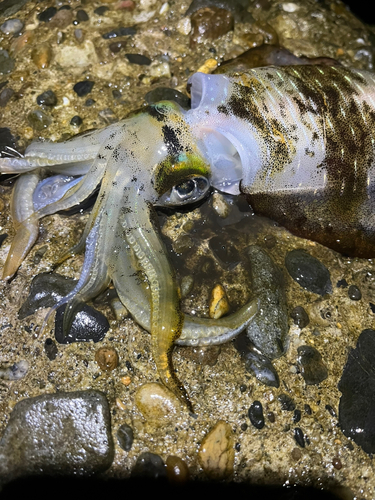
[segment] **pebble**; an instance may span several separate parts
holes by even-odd
[[[124,55],[126,56],[126,57],[130,63],[140,65],[147,65],[147,66],[151,64],[151,59],[146,56],[140,54],[128,53]]]
[[[27,45],[31,45],[35,38],[35,33],[32,31],[26,31],[21,35],[19,36],[14,39],[13,40],[10,47],[10,52],[12,55],[16,55],[24,49]]]
[[[367,453],[371,454],[375,453],[375,400],[374,396],[375,392],[375,375],[374,371],[375,361],[375,330],[371,329],[365,329],[361,333],[357,341],[356,347],[349,352],[348,359],[344,368],[342,376],[339,382],[338,387],[342,394],[339,405],[339,424],[342,431],[348,438],[350,438]]]
[[[161,479],[166,478],[167,474],[166,468],[162,459],[159,455],[149,452],[145,452],[138,456],[135,464],[131,472],[131,478],[139,478],[143,480],[143,481]]]
[[[99,120],[100,119],[105,125],[109,125],[118,121],[118,119],[116,115],[111,108],[106,108],[102,110],[98,113]]]
[[[145,419],[155,422],[157,424],[164,425],[166,422],[174,420],[181,411],[181,404],[177,397],[169,390],[164,386],[158,383],[148,383],[139,387],[135,395],[135,402],[137,407],[141,412]]]
[[[348,289],[348,295],[350,299],[354,301],[358,301],[361,300],[362,296],[362,294],[360,290],[357,286],[353,285],[350,285]]]
[[[61,392],[23,399],[14,406],[0,444],[0,476],[13,478],[38,474],[42,471],[46,474],[55,475],[74,476],[91,475],[105,471],[111,466],[114,455],[114,449],[111,431],[111,424],[110,413],[107,401],[102,391],[88,390],[87,391]]]
[[[0,93],[0,107],[5,107],[11,98],[14,94],[14,93],[13,89],[6,87],[8,88],[4,88]]]
[[[85,105],[86,107],[90,107],[94,105],[96,101],[94,99],[90,98],[85,101]]]
[[[292,311],[290,315],[293,320],[295,325],[297,326],[301,329],[305,328],[309,323],[309,317],[307,313],[303,307],[301,306],[296,306]]]
[[[305,446],[305,441],[303,431],[299,428],[295,428],[294,431],[294,437],[297,444],[302,448],[306,447]]]
[[[235,348],[237,349],[245,361],[245,366],[247,371],[254,374],[254,375],[259,381],[267,386],[275,387],[278,388],[280,384],[279,377],[270,360],[260,352],[248,338],[245,332],[243,332],[235,338],[234,343]]]
[[[302,457],[302,453],[300,449],[298,448],[293,448],[292,452],[291,453],[292,458],[296,461],[300,460]]]
[[[342,463],[339,457],[334,457],[332,460],[332,464],[335,469],[337,470],[341,470],[342,468]]]
[[[36,103],[41,106],[43,105],[51,107],[55,106],[57,103],[57,98],[55,94],[52,90],[48,90],[37,96]]]
[[[219,319],[224,315],[229,312],[230,308],[229,304],[225,290],[221,284],[217,284],[212,290],[211,295],[209,306],[209,317],[213,319]]]
[[[179,457],[171,455],[169,455],[166,460],[166,468],[167,476],[169,481],[175,484],[182,484],[187,482],[190,478],[190,474],[189,469],[186,462]]]
[[[45,42],[37,45],[32,51],[31,56],[34,63],[39,69],[44,69],[49,67],[52,57],[52,49],[49,43]]]
[[[311,292],[318,294],[322,296],[328,293],[332,293],[332,286],[328,269],[317,259],[304,250],[300,249],[289,251],[285,258],[285,265],[291,277],[303,288]]]
[[[128,424],[122,424],[118,429],[116,434],[118,443],[121,448],[125,451],[129,452],[131,450],[133,443],[134,439],[134,435],[133,430]]]
[[[49,25],[50,28],[55,28],[55,27],[61,30],[63,30],[69,26],[72,23],[73,19],[73,13],[71,10],[63,9],[59,10],[50,22]]]
[[[311,415],[312,414],[312,410],[310,406],[311,405],[305,404],[304,406],[304,410],[307,415]]]
[[[6,50],[0,49],[0,74],[7,74],[11,72],[14,68],[15,63],[13,59],[10,58],[9,54]]]
[[[179,33],[186,36],[187,35],[191,32],[191,21],[189,17],[184,17],[178,21],[176,28]]]
[[[209,246],[214,255],[218,261],[220,265],[220,267],[226,270],[231,270],[235,268],[241,260],[240,254],[239,253],[235,246],[228,241],[227,235],[223,234],[211,237],[209,241]]]
[[[19,33],[22,29],[24,25],[19,19],[8,19],[1,25],[0,30],[5,34],[15,34]]]
[[[301,419],[301,410],[297,409],[295,409],[293,415],[293,421],[294,423],[298,423]]]
[[[198,459],[201,466],[208,477],[214,480],[220,480],[229,476],[233,473],[234,457],[234,442],[232,429],[230,425],[221,419],[209,432],[203,439],[198,451]]]
[[[248,415],[252,425],[258,429],[262,429],[264,427],[265,423],[262,404],[258,401],[254,401],[251,405],[248,411]]]
[[[85,22],[89,21],[89,17],[85,10],[81,9],[80,8],[77,12],[76,17],[77,15],[77,21],[81,22]]]
[[[8,147],[14,148],[17,149],[16,146],[16,140],[15,138],[10,131],[11,130],[7,127],[0,127],[0,151],[2,151]]]
[[[247,334],[250,340],[260,352],[271,360],[280,356],[284,353],[287,334],[289,329],[286,299],[282,272],[264,249],[257,245],[253,245],[248,248],[247,252],[250,263],[250,271],[253,295],[257,297],[260,302],[259,307],[259,311],[247,328]]]
[[[62,44],[55,48],[55,53],[54,58],[57,63],[64,68],[82,69],[90,66],[98,62],[98,58],[94,44],[91,40],[86,40],[78,46],[73,46]]]
[[[0,367],[0,379],[12,381],[17,380],[24,378],[27,373],[29,369],[29,364],[26,360],[22,360],[9,367],[4,368]]]
[[[90,306],[83,304],[78,308],[69,332],[66,336],[64,336],[62,327],[63,321],[63,315],[67,304],[57,309],[55,319],[55,338],[58,343],[63,344],[69,344],[75,342],[86,342],[93,341],[94,343],[102,341],[110,327],[108,320],[104,315]]]
[[[102,38],[106,39],[110,39],[118,37],[127,36],[132,36],[136,34],[138,30],[134,27],[121,27],[119,28],[103,34]]]
[[[295,3],[290,2],[286,2],[281,4],[283,10],[286,12],[292,13],[298,10],[300,6]]]
[[[349,286],[346,280],[344,279],[342,279],[338,281],[336,285],[338,289],[339,288],[345,288]]]
[[[95,82],[89,80],[85,80],[79,82],[74,85],[73,89],[76,94],[80,97],[84,97],[85,96],[91,92]]]
[[[83,121],[81,117],[78,115],[74,115],[76,116],[73,116],[70,122],[70,125],[75,126],[73,127],[78,127],[82,125]]]
[[[297,352],[298,352],[297,363],[299,369],[307,385],[317,385],[328,377],[328,371],[323,361],[320,353],[315,347],[307,345],[302,346],[298,347]]]
[[[221,346],[203,346],[191,347],[185,348],[180,351],[185,359],[191,360],[200,366],[213,366],[216,364],[221,351]]]
[[[52,119],[45,113],[41,110],[37,109],[38,110],[33,110],[28,113],[27,118],[28,121],[31,126],[34,130],[40,131],[46,128],[52,123]]]
[[[103,16],[109,9],[109,7],[105,6],[100,6],[94,10],[94,13],[99,16]]]
[[[4,233],[2,234],[0,234],[0,248],[1,246],[4,241],[8,236],[8,234]]]
[[[117,352],[114,348],[105,347],[101,347],[96,351],[95,355],[95,359],[102,371],[108,371],[108,372],[113,370],[118,366],[119,360]]]
[[[206,40],[214,40],[234,29],[234,21],[233,14],[227,10],[213,6],[200,9],[193,13],[191,17],[191,25],[192,27],[190,39],[190,47],[195,48],[198,44],[202,44]]]
[[[56,358],[58,351],[57,345],[56,345],[55,341],[51,338],[47,338],[45,341],[44,346],[44,350],[48,359],[52,361]]]
[[[274,412],[270,411],[268,412],[267,413],[267,417],[268,419],[271,423],[275,423],[275,419],[276,420]]]
[[[57,12],[57,9],[54,7],[48,7],[48,8],[37,15],[37,18],[42,22],[48,22],[54,17]]]
[[[293,400],[289,395],[283,393],[279,395],[278,394],[277,398],[281,406],[281,410],[286,411],[294,411],[296,406]]]

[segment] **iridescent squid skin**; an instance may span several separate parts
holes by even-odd
[[[11,210],[16,233],[3,268],[3,280],[14,274],[37,239],[39,218],[81,203],[100,185],[99,194],[80,241],[62,259],[85,249],[85,259],[80,278],[74,290],[49,312],[66,303],[63,330],[68,332],[79,304],[96,296],[112,281],[122,301],[137,322],[151,333],[153,356],[161,381],[191,408],[186,391],[174,373],[171,358],[173,345],[217,344],[225,342],[241,331],[251,320],[257,310],[257,298],[230,316],[214,320],[186,316],[181,313],[179,290],[159,235],[152,222],[154,206],[181,206],[203,199],[211,188],[232,194],[245,193],[255,211],[276,220],[296,234],[319,242],[345,254],[362,257],[375,257],[374,181],[375,79],[371,73],[339,67],[295,66],[282,68],[270,67],[254,69],[242,74],[220,75],[195,74],[189,79],[192,108],[186,111],[170,101],[146,107],[144,112],[110,126],[61,143],[40,142],[31,144],[23,155],[0,159],[0,173],[21,173],[13,192]],[[141,284],[137,274],[140,270],[146,277],[145,284]]]

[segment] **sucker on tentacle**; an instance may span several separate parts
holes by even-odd
[[[169,101],[149,106],[143,112],[98,131],[93,131],[59,144],[45,142],[30,144],[23,157],[12,150],[5,151],[7,157],[0,158],[0,173],[20,173],[12,198],[12,212],[16,233],[3,269],[3,280],[13,275],[36,240],[40,218],[81,203],[100,185],[99,194],[81,239],[72,251],[82,251],[86,240],[86,255],[80,280],[74,290],[53,309],[67,302],[63,329],[68,333],[77,303],[93,298],[112,280],[121,300],[138,322],[152,333],[152,352],[161,380],[189,406],[188,395],[172,369],[171,352],[173,345],[211,344],[225,342],[247,325],[257,310],[256,299],[231,316],[216,321],[185,316],[180,311],[179,291],[161,239],[152,222],[152,206],[180,206],[202,200],[211,187],[230,194],[245,193],[255,211],[273,218],[298,235],[310,238],[349,255],[375,257],[375,77],[370,73],[341,67],[295,66],[279,68],[266,67],[229,75],[209,75],[198,73],[190,77],[192,109],[186,110]],[[134,274],[141,270],[147,277],[149,291],[135,282]]]

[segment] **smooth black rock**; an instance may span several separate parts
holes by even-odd
[[[0,93],[0,107],[5,107],[11,98],[14,94],[14,90],[8,87],[5,87]]]
[[[53,339],[49,338],[47,338],[44,344],[44,348],[46,355],[48,358],[48,359],[52,361],[53,360],[56,358],[58,351],[56,344]]]
[[[132,447],[133,442],[134,438],[133,430],[128,424],[124,424],[119,427],[119,428],[117,432],[117,439],[120,446],[124,451],[129,451]]]
[[[357,342],[356,348],[351,350],[340,381],[338,387],[342,394],[339,405],[339,423],[343,432],[347,437],[351,438],[367,453],[375,453],[375,373],[374,369],[375,363],[375,330],[367,329],[362,331]]]
[[[350,299],[354,301],[358,301],[361,300],[362,296],[362,294],[360,290],[357,286],[353,285],[350,285],[348,291],[348,295]]]
[[[90,93],[94,85],[93,81],[86,80],[78,82],[74,85],[73,89],[79,97],[83,97]]]
[[[5,239],[7,238],[8,234],[6,233],[2,234],[0,234],[0,248],[2,244]]]
[[[346,280],[344,279],[342,279],[338,281],[336,285],[338,289],[339,288],[344,288],[348,287],[348,284]]]
[[[264,427],[265,423],[262,404],[258,401],[254,401],[250,407],[248,411],[249,418],[254,427],[261,429]]]
[[[0,156],[3,151],[6,151],[7,147],[9,147],[15,149],[16,147],[16,141],[9,128],[5,127],[1,127],[0,130]]]
[[[81,9],[80,8],[77,12],[77,20],[80,22],[85,22],[89,21],[89,17],[85,10]]]
[[[131,477],[133,478],[140,477],[144,479],[157,479],[166,478],[166,469],[164,463],[162,459],[159,455],[149,452],[145,452],[139,455],[133,468],[131,472]]]
[[[295,409],[293,415],[293,421],[294,423],[298,423],[301,419],[301,410],[297,409]]]
[[[150,65],[152,61],[151,60],[151,59],[146,56],[139,54],[128,53],[124,55],[126,56],[126,57],[130,63],[140,65]]]
[[[328,371],[322,359],[321,355],[317,349],[312,346],[306,345],[300,346],[297,350],[298,354],[297,363],[299,369],[307,385],[316,385],[320,383],[328,377]]]
[[[286,394],[283,393],[279,395],[278,394],[277,398],[281,406],[281,409],[284,411],[294,411],[296,406],[292,398]]]
[[[307,313],[303,307],[301,306],[296,306],[292,311],[290,315],[293,320],[295,325],[302,329],[306,327],[309,323],[309,317]]]
[[[300,447],[304,448],[305,446],[305,441],[303,431],[299,428],[295,428],[294,433],[294,437],[296,442]]]
[[[34,313],[38,309],[42,307],[45,308],[54,306],[73,289],[77,282],[77,281],[71,278],[67,278],[56,273],[41,273],[33,278],[30,288],[29,294],[26,300],[19,310],[18,316],[21,320]]]
[[[53,7],[49,7],[45,10],[38,14],[37,18],[41,21],[44,22],[49,22],[54,16],[57,12],[57,8]]]
[[[246,370],[254,374],[257,379],[258,380],[265,385],[278,388],[280,384],[278,375],[270,360],[259,351],[247,337],[246,332],[243,332],[234,339],[234,345],[245,361]]]
[[[110,39],[118,37],[127,36],[131,36],[136,35],[137,31],[135,27],[120,27],[120,28],[113,30],[102,35],[103,39]]]
[[[57,103],[57,98],[55,94],[52,90],[47,90],[38,96],[36,100],[38,105],[42,105],[54,107]]]
[[[83,304],[78,308],[69,332],[65,337],[63,334],[63,317],[66,306],[66,304],[58,309],[57,310],[55,318],[55,338],[58,343],[63,344],[69,344],[75,342],[85,342],[92,341],[95,343],[102,341],[110,326],[106,317],[101,313],[90,306]]]
[[[71,125],[77,127],[79,127],[83,122],[82,118],[78,115],[74,115],[76,116],[73,116],[70,122]]]
[[[291,277],[303,288],[309,291],[323,296],[328,293],[332,293],[332,286],[330,278],[330,274],[328,270],[319,260],[312,256],[304,250],[300,249],[289,251],[285,258],[285,265]]]
[[[175,102],[179,104],[182,108],[187,110],[191,108],[191,101],[189,97],[175,89],[170,88],[166,87],[157,87],[146,94],[144,98],[148,104],[154,104],[158,102],[166,100]]]

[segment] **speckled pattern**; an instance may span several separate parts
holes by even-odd
[[[245,368],[245,364],[231,344],[222,345],[213,363],[203,356],[194,357],[191,348],[179,348],[174,350],[174,364],[192,399],[196,416],[180,411],[171,419],[146,420],[135,404],[135,393],[142,384],[158,381],[151,356],[149,335],[128,317],[118,321],[108,302],[102,301],[96,307],[107,316],[111,328],[101,343],[78,343],[58,345],[56,358],[49,359],[45,350],[46,339],[54,336],[52,331],[39,332],[46,309],[20,321],[17,314],[28,293],[32,278],[42,272],[51,271],[56,258],[75,243],[88,217],[87,213],[66,217],[58,214],[43,219],[39,239],[11,283],[0,282],[0,367],[24,360],[29,362],[29,370],[22,380],[0,382],[0,432],[4,430],[14,405],[23,399],[54,392],[94,389],[105,393],[110,406],[116,451],[113,463],[106,473],[106,477],[128,477],[140,453],[149,451],[160,455],[165,462],[170,454],[181,458],[188,464],[192,477],[207,478],[198,459],[200,446],[205,436],[222,420],[230,426],[235,450],[233,471],[229,478],[238,482],[316,485],[334,491],[343,498],[373,498],[375,494],[374,467],[371,459],[361,448],[343,435],[337,425],[337,412],[341,394],[337,388],[350,349],[354,347],[362,330],[375,327],[375,266],[372,260],[346,258],[318,244],[298,238],[267,220],[253,217],[242,205],[231,205],[229,199],[229,215],[222,220],[210,202],[188,213],[160,214],[162,232],[180,280],[194,279],[182,301],[183,312],[207,315],[211,291],[218,282],[223,285],[233,310],[248,300],[251,293],[248,263],[245,252],[248,245],[261,243],[284,273],[289,314],[297,306],[303,306],[309,317],[309,324],[301,329],[289,318],[289,345],[287,354],[272,362],[280,377],[280,388],[263,386]],[[242,24],[235,16],[234,31],[190,48],[190,18],[183,17],[190,2],[151,0],[128,2],[62,2],[28,2],[17,12],[8,14],[8,18],[17,18],[25,25],[20,36],[1,32],[1,47],[15,63],[12,70],[0,77],[1,127],[9,127],[20,151],[38,137],[60,140],[82,131],[108,124],[108,119],[121,118],[144,105],[143,96],[157,86],[173,87],[183,91],[188,77],[210,59],[227,60],[264,41],[278,42],[296,55],[333,57],[345,65],[373,71],[374,32],[353,16],[340,1],[317,3],[313,0],[283,3],[275,0],[263,0],[249,3],[250,20]],[[330,272],[333,293],[321,296],[303,289],[288,275],[284,264],[286,253],[297,248],[305,250],[324,264]],[[309,345],[319,350],[329,376],[318,385],[307,385],[297,369],[298,346]],[[9,212],[10,185],[2,184],[0,188],[0,233],[10,234],[0,245],[0,264],[4,262],[13,232]],[[99,347],[115,349],[119,357],[119,365],[112,371],[101,371],[94,358]],[[132,427],[134,435],[133,447],[127,452],[116,442],[116,432],[124,423]],[[57,267],[58,274],[78,278],[83,256],[78,255]],[[232,264],[219,260],[210,246],[210,239],[219,235],[234,260]],[[249,423],[248,410],[256,400],[262,404],[265,426],[260,430]],[[298,424],[293,420],[294,412],[281,409],[279,394],[287,394],[302,413]],[[38,20],[38,14],[49,7],[68,5],[72,8],[59,10],[49,22]],[[37,105],[37,97],[50,89],[57,98],[56,106]],[[90,80],[95,83],[87,95],[80,97],[73,91],[74,84]],[[348,294],[348,287],[336,286],[342,280],[359,288],[363,298],[353,301]],[[150,66],[130,63],[124,54],[140,54],[152,60]],[[125,27],[135,27],[131,34],[109,39],[102,35]],[[93,12],[103,5],[109,8],[103,15]],[[43,112],[35,122],[33,111]],[[77,14],[84,9],[89,19]],[[109,48],[116,41],[118,51]]]

